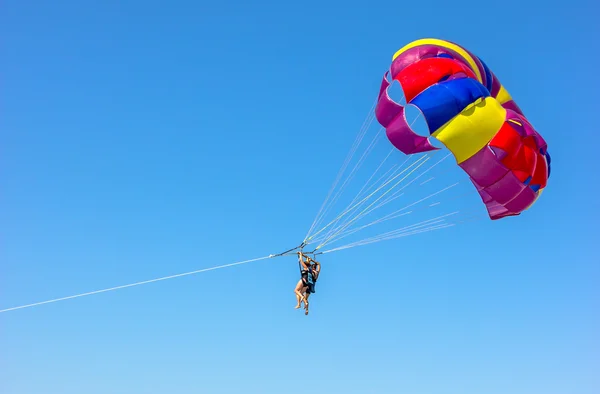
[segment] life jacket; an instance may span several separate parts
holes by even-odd
[[[314,285],[315,279],[314,273],[312,269],[313,268],[309,268],[307,274],[307,282],[312,285],[313,283]]]
[[[313,269],[309,266],[309,268],[307,269],[303,269],[302,265],[300,265],[300,270],[302,278],[306,278],[306,282],[309,284],[313,285],[315,282],[315,277]]]

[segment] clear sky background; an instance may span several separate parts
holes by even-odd
[[[0,391],[7,394],[228,393],[379,393],[591,394],[600,391],[600,316],[597,156],[592,131],[597,130],[599,6],[590,0],[562,2],[524,1],[451,3],[438,0],[424,2],[260,1],[19,1],[4,1],[0,34],[3,38],[2,74],[0,309],[277,253],[301,242],[377,94],[382,75],[396,50],[416,38],[433,37],[455,40],[486,60],[548,143],[553,165],[549,186],[535,206],[520,217],[495,222],[481,221],[323,256],[323,271],[308,317],[293,308],[298,269],[294,257],[274,259],[133,288],[0,314]]]

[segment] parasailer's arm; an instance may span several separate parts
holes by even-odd
[[[302,252],[300,250],[298,253],[299,263],[302,267],[304,270],[308,270],[307,264],[304,260],[303,257],[306,257],[308,260],[308,256],[304,256]]]

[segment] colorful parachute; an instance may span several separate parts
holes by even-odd
[[[486,206],[489,215],[492,220],[518,215],[533,204],[546,186],[550,173],[550,159],[546,143],[529,122],[503,86],[483,61],[458,45],[448,41],[437,39],[421,39],[407,45],[394,54],[390,70],[384,76],[376,109],[376,116],[380,124],[386,128],[387,137],[394,146],[405,154],[414,154],[438,149],[430,143],[429,137],[421,136],[412,131],[406,119],[404,107],[391,99],[388,93],[388,76],[400,83],[404,92],[407,104],[412,104],[420,110],[428,126],[430,135],[445,145],[453,154],[458,164],[470,177]]]

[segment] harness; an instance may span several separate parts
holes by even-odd
[[[314,281],[314,272],[312,268],[312,267],[309,266],[308,269],[303,269],[303,267],[301,263],[299,261],[299,267],[302,278],[303,278],[307,277],[310,282],[313,283]]]
[[[301,275],[303,282],[307,285],[308,289],[307,291],[310,293],[314,293],[315,291],[315,284],[316,280],[315,278],[315,274],[312,268],[309,265],[308,269],[303,269],[302,265],[299,261],[299,267]]]

